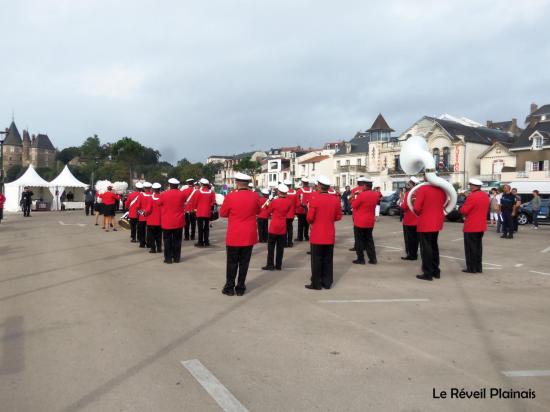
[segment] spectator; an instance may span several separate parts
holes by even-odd
[[[2,192],[0,192],[0,224],[3,218],[3,211],[4,205],[6,198]]]
[[[491,225],[495,226],[499,220],[499,203],[500,199],[498,194],[498,190],[496,188],[492,188],[491,190],[490,201],[490,219]],[[497,232],[499,232],[501,227],[497,227]]]
[[[520,195],[517,194],[517,190],[516,188],[512,188],[511,193],[515,196],[516,200],[516,202],[514,206],[513,215],[512,213],[513,219],[513,231],[516,232],[518,231],[518,213],[517,213],[522,201]]]
[[[69,191],[66,196],[68,202],[72,202],[74,199],[74,194],[70,191]]]
[[[533,194],[533,199],[531,200],[532,216],[533,229],[537,230],[538,228],[538,216],[540,212],[541,204],[541,199],[539,195],[539,191],[534,189]]]
[[[510,185],[504,185],[503,188],[504,191],[501,197],[500,204],[500,210],[502,218],[502,234],[501,238],[505,238],[512,239],[514,231],[513,228],[513,214],[516,208],[517,198],[510,192]]]
[[[24,216],[25,217],[31,217],[30,213],[32,204],[32,199],[33,193],[30,189],[29,187],[25,187],[21,197],[20,204],[23,210]]]
[[[351,215],[352,212],[351,209],[350,201],[349,200],[352,193],[351,192],[350,186],[345,186],[345,190],[341,196],[341,197],[343,204],[343,214],[346,215]]]
[[[85,212],[86,216],[87,216],[94,213],[94,201],[95,195],[94,190],[92,190],[90,186],[87,186],[87,187],[84,193],[85,207]]]

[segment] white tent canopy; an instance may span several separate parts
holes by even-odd
[[[66,165],[59,175],[49,183],[49,189],[54,199],[52,206],[52,210],[59,210],[61,206],[60,198],[65,188],[84,188],[88,187],[88,185],[76,179],[69,169],[67,165]]]
[[[5,184],[5,191],[6,201],[4,207],[7,212],[16,212],[20,210],[20,200],[24,187],[38,188],[43,188],[51,186],[48,182],[38,175],[33,166],[29,164],[29,167],[21,177],[12,182]]]

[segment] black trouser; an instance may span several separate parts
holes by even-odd
[[[148,239],[147,241],[148,245],[152,251],[158,252],[162,251],[162,231],[160,226],[152,225],[147,225],[147,235]]]
[[[286,240],[285,245],[288,246],[292,246],[293,244],[293,224],[294,218],[287,218],[286,221]]]
[[[145,247],[147,243],[146,232],[146,221],[138,221],[137,232],[137,237],[139,242],[139,246],[141,247]]]
[[[283,257],[286,238],[286,235],[278,235],[270,233],[268,237],[268,242],[267,267],[273,267],[281,269]],[[276,258],[275,255],[275,248],[276,250]],[[274,257],[275,259],[275,265],[274,262]]]
[[[258,234],[259,238],[259,242],[264,243],[268,242],[268,219],[262,218],[257,218]]]
[[[209,245],[209,226],[210,218],[206,217],[198,217],[197,219],[198,233],[198,244],[201,245]]]
[[[410,225],[403,225],[404,242],[405,242],[406,257],[413,259],[417,259],[418,255],[419,239],[418,241],[417,227]]]
[[[437,241],[439,232],[418,232],[418,235],[420,243],[420,247],[422,263],[422,270],[424,275],[428,277],[440,276],[439,259],[439,250]]]
[[[334,245],[324,245],[310,244],[311,252],[311,285],[315,288],[330,288],[333,282],[333,255]]]
[[[23,210],[24,216],[30,216],[31,208],[31,203],[24,202],[23,205]]]
[[[131,218],[129,219],[130,223],[131,238],[132,242],[136,240],[136,236],[138,224],[138,218]]]
[[[364,251],[366,250],[368,258],[370,262],[377,262],[375,247],[372,234],[373,228],[362,228],[354,226],[354,230],[355,238],[357,259],[364,262]]]
[[[508,210],[504,210],[501,212],[502,220],[502,230],[503,236],[513,237],[513,219],[512,212]]]
[[[253,246],[245,246],[241,247],[231,246],[226,246],[227,253],[226,274],[226,283],[223,289],[225,291],[232,291],[233,289],[244,292],[246,288],[245,285],[246,278],[250,260],[252,253]],[[238,272],[237,286],[235,288],[235,280]]]
[[[513,231],[516,232],[518,231],[518,214],[516,211],[516,213],[513,217],[512,215],[513,223]]]
[[[163,229],[164,255],[165,261],[172,262],[179,262],[181,257],[181,249],[183,232],[183,228],[179,228],[175,229]]]
[[[85,213],[87,217],[90,213],[91,214],[93,215],[94,211],[94,203],[93,201],[91,202],[85,202]]]
[[[483,232],[465,232],[464,235],[465,259],[466,261],[466,269],[471,272],[482,272],[482,244]]]
[[[197,222],[196,213],[194,212],[186,212],[185,215],[185,227],[184,231],[185,235],[185,240],[189,240],[190,239],[194,240],[195,238],[196,226]],[[190,234],[190,230],[191,228],[191,232]]]
[[[306,218],[307,214],[297,214],[298,218],[298,230],[297,239],[300,241],[307,240],[305,241],[309,240],[309,223],[308,223]]]

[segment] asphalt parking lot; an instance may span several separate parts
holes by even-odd
[[[9,215],[0,225],[0,411],[220,411],[219,403],[234,411],[541,411],[550,409],[550,225],[536,231],[524,226],[513,240],[500,239],[493,229],[484,238],[484,274],[478,275],[463,274],[462,224],[447,222],[439,240],[443,278],[432,283],[418,280],[420,262],[403,262],[401,225],[396,217],[381,217],[374,231],[379,265],[353,266],[351,218],[338,223],[335,256],[335,284],[331,290],[311,291],[303,289],[310,277],[306,243],[286,250],[282,272],[262,272],[266,257],[266,245],[255,246],[245,297],[228,297],[221,294],[225,273],[224,220],[215,222],[211,234],[213,247],[199,250],[184,242],[182,264],[164,265],[160,256],[147,253],[130,242],[127,231],[104,233],[80,212],[36,213],[31,218]],[[490,399],[490,388],[535,392],[535,399]],[[450,399],[452,388],[470,393],[486,388],[486,399]],[[444,399],[434,397],[444,391],[449,395]]]

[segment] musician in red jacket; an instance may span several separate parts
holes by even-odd
[[[215,193],[211,187],[209,181],[204,178],[200,179],[201,188],[195,193],[193,198],[191,201],[193,206],[192,207],[196,214],[198,229],[198,241],[195,245],[195,247],[206,247],[210,246],[209,239],[209,227],[212,214],[212,209],[216,201]]]
[[[144,212],[146,216],[147,230],[146,228],[147,238],[147,243],[150,248],[149,253],[162,253],[162,235],[160,209],[160,205],[159,205],[161,184],[157,183],[153,183],[152,186],[153,192],[148,203],[144,207]]]
[[[105,231],[108,232],[111,226],[113,227],[113,231],[117,231],[116,221],[112,219],[115,215],[116,201],[120,200],[120,196],[112,191],[112,185],[109,185],[106,192],[100,195],[103,205],[103,212],[105,217],[104,221],[105,227]]]
[[[432,185],[424,185],[415,192],[416,196],[414,204],[414,212],[418,215],[417,226],[417,231],[419,238],[422,263],[422,275],[416,275],[418,279],[430,281],[434,278],[439,279],[440,277],[438,239],[438,233],[442,230],[444,221],[444,207],[446,200],[446,193],[439,187]]]
[[[164,263],[170,264],[173,263],[179,263],[181,258],[181,251],[183,228],[185,224],[184,213],[184,207],[187,199],[186,194],[178,189],[179,181],[173,177],[168,180],[170,189],[162,193],[159,198],[158,203],[161,209],[161,226],[163,235],[164,249]]]
[[[195,184],[194,179],[189,178],[185,181],[187,185],[186,187],[182,187],[180,190],[186,193],[188,198],[187,202],[185,206],[185,219],[184,240],[195,240],[195,236],[197,221],[196,214],[192,207],[193,206],[192,201],[196,192],[199,188],[195,188]]]
[[[225,295],[232,296],[236,293],[238,296],[242,296],[246,289],[245,283],[249,264],[252,253],[253,246],[258,240],[257,236],[256,217],[260,211],[260,198],[255,192],[248,190],[248,183],[251,179],[251,177],[242,173],[236,173],[234,177],[236,182],[237,191],[233,191],[226,196],[220,210],[220,216],[228,218],[228,224],[226,236],[227,264],[226,262],[226,282],[222,291]],[[238,277],[237,284],[235,287],[235,281],[238,271]]]
[[[364,189],[356,196],[352,202],[355,241],[357,258],[351,263],[358,264],[365,264],[364,251],[366,250],[369,264],[376,264],[377,262],[375,247],[372,234],[375,223],[375,210],[380,201],[380,193],[372,190],[373,183],[364,177],[360,183],[364,185]]]
[[[148,239],[147,234],[147,218],[144,212],[144,210],[148,207],[151,200],[152,192],[152,184],[147,181],[143,183],[143,188],[144,190],[137,199],[136,205],[138,217],[137,236],[139,243],[139,248],[145,248],[149,246],[147,242]]]
[[[465,217],[464,228],[464,242],[466,266],[462,271],[466,273],[482,273],[482,239],[485,231],[487,231],[487,217],[490,204],[489,196],[481,190],[483,184],[480,180],[472,178],[469,182],[471,192],[459,210],[461,214]]]
[[[3,214],[4,204],[6,200],[6,199],[5,195],[1,192],[0,193],[0,223],[3,218]]]
[[[297,237],[294,241],[309,241],[309,224],[306,217],[307,215],[307,206],[313,191],[310,186],[310,182],[308,178],[304,177],[301,180],[302,184],[301,188],[297,190],[296,199],[296,208],[295,213],[298,217],[298,230]]]
[[[311,284],[304,286],[308,289],[319,290],[323,288],[330,289],[333,282],[333,255],[335,239],[335,221],[341,220],[342,216],[342,210],[339,198],[327,193],[331,183],[328,178],[324,176],[319,176],[317,180],[321,190],[310,202],[307,215],[307,219],[311,227],[310,247],[311,251]]]
[[[400,258],[404,260],[417,260],[418,256],[418,250],[419,244],[417,230],[417,216],[409,209],[408,202],[408,197],[411,189],[420,182],[415,176],[411,176],[409,181],[406,186],[406,190],[402,199],[400,207],[403,213],[403,219],[402,223],[406,254],[406,256]]]
[[[269,226],[268,247],[267,262],[266,266],[262,267],[263,270],[281,270],[284,251],[286,240],[286,221],[290,208],[294,206],[290,202],[286,195],[288,191],[288,187],[284,184],[279,184],[277,188],[277,197],[270,201],[268,207],[268,213],[271,218]],[[275,255],[275,248],[276,250],[276,258]]]
[[[137,201],[139,197],[143,190],[143,184],[138,181],[135,185],[135,190],[129,194],[126,200],[124,205],[128,212],[128,218],[130,222],[130,235],[132,244],[137,242],[136,238],[138,222],[138,214]]]
[[[286,196],[292,206],[289,210],[286,220],[286,242],[285,247],[293,247],[293,224],[295,216],[296,210],[295,204],[296,206],[297,191],[292,188],[292,181],[289,179],[287,179],[283,182],[289,189]]]
[[[267,189],[262,189],[261,192],[263,196],[259,198],[260,206],[260,210],[257,216],[257,223],[258,231],[259,243],[267,243],[268,239],[268,230],[269,214],[269,210],[267,206],[263,207],[270,198],[270,191]]]
[[[357,186],[352,189],[351,188],[351,193],[348,198],[349,206],[350,204],[350,210],[353,201],[361,192],[365,190],[367,180],[369,179],[364,176],[359,176],[356,181],[357,181]],[[354,246],[351,248],[349,248],[349,251],[356,251],[357,249],[357,244],[356,240],[355,231],[354,232]],[[353,210],[351,213],[353,219]]]

